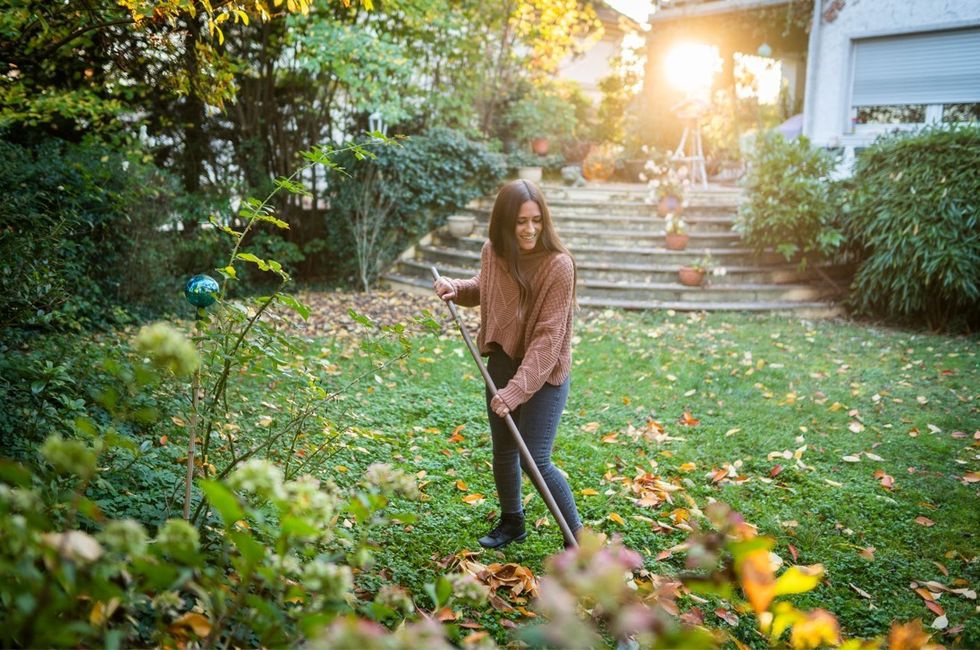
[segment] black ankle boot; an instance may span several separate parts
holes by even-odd
[[[523,514],[511,514],[503,513],[496,527],[485,536],[480,538],[478,541],[480,545],[486,548],[496,548],[501,547],[513,541],[521,542],[527,537],[527,533],[525,529],[525,519]]]

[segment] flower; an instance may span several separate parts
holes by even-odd
[[[364,476],[364,482],[369,486],[384,494],[395,494],[416,499],[419,495],[418,487],[414,477],[407,474],[401,469],[397,469],[386,463],[373,463],[366,470]]]
[[[196,553],[199,547],[200,542],[198,530],[187,522],[181,519],[170,519],[165,522],[158,532],[156,540],[157,545],[166,553],[179,559],[186,559]]]
[[[710,250],[706,250],[705,255],[689,265],[691,268],[702,273],[706,273],[712,270],[714,266],[713,260],[711,256]]]
[[[134,342],[135,348],[149,357],[155,367],[172,372],[177,377],[190,375],[200,367],[200,361],[197,351],[192,343],[180,332],[165,322],[158,322],[141,328]]]
[[[147,534],[141,523],[131,519],[111,521],[96,537],[106,546],[122,555],[141,556],[145,551],[147,543]]]
[[[649,197],[646,203],[655,203],[667,196],[682,198],[686,189],[691,184],[687,167],[675,168],[671,163],[669,153],[650,148],[649,152],[650,158],[645,162],[643,178],[648,179]]]
[[[41,453],[47,461],[57,472],[64,474],[74,474],[83,478],[89,478],[95,473],[97,462],[96,456],[90,448],[82,442],[77,440],[65,440],[58,434],[53,434],[47,438],[41,448]]]
[[[283,475],[280,469],[267,460],[257,459],[252,459],[240,465],[228,478],[228,484],[231,489],[241,492],[252,493],[261,498],[284,501],[287,497],[283,482]]]
[[[677,214],[670,212],[665,217],[665,232],[673,234],[685,234],[687,227],[686,222]]]

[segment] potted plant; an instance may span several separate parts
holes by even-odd
[[[640,178],[647,180],[649,191],[647,202],[656,204],[659,215],[664,217],[669,213],[678,214],[682,211],[686,204],[684,200],[684,192],[689,183],[686,166],[675,170],[665,153],[659,153],[655,150],[649,150],[650,158],[645,164],[644,171]]]
[[[447,219],[447,225],[450,236],[458,239],[469,236],[473,231],[475,227],[475,217],[471,215],[450,215]]]
[[[508,120],[512,125],[518,140],[522,143],[529,144],[533,153],[542,156],[549,154],[550,142],[571,137],[577,122],[573,106],[559,95],[549,93],[544,89],[539,89],[526,95],[515,103],[508,112]]]
[[[616,159],[609,147],[605,146],[592,147],[592,149],[583,162],[582,167],[583,176],[590,181],[608,181],[616,169]]]
[[[686,249],[689,240],[689,236],[686,231],[686,224],[679,214],[672,213],[667,213],[665,217],[665,242],[667,250],[675,250],[680,251]]]
[[[524,150],[518,150],[508,155],[507,160],[507,165],[509,169],[513,170],[517,177],[538,183],[542,180],[543,167],[542,165],[544,158],[533,154]]]
[[[712,261],[710,251],[706,251],[706,255],[687,266],[680,267],[678,271],[678,277],[681,284],[687,286],[702,286],[703,284],[705,275],[712,269]]]

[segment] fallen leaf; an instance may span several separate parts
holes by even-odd
[[[470,505],[477,505],[484,501],[484,495],[478,493],[474,493],[462,497],[462,501]]]
[[[732,612],[724,608],[720,607],[713,612],[717,616],[733,627],[737,627],[739,623],[739,617]]]
[[[608,519],[609,519],[621,525],[625,525],[626,523],[624,519],[617,513],[613,512],[608,515]]]
[[[769,475],[770,478],[774,478],[781,473],[783,469],[782,466],[778,464],[771,468]]]
[[[923,516],[917,516],[914,521],[920,525],[927,527],[931,527],[931,526],[935,525],[935,522],[928,518]]]
[[[867,599],[871,600],[872,596],[868,593],[855,585],[853,583],[849,583],[849,586],[857,592],[861,596]]]
[[[682,472],[690,472],[696,470],[696,464],[692,462],[688,462],[681,464],[677,469]]]
[[[887,490],[891,492],[894,488],[894,478],[881,470],[876,470],[873,475],[875,479],[879,479],[881,486]]]
[[[962,478],[964,483],[975,483],[980,482],[980,471],[973,471],[965,474]]]
[[[696,418],[694,418],[690,412],[685,411],[679,421],[680,424],[687,426],[695,426],[699,424],[700,420]]]
[[[842,460],[846,462],[853,463],[857,463],[861,461],[860,456],[854,455],[847,455],[842,457]]]
[[[458,480],[456,481],[455,482],[455,486],[458,490],[463,491],[468,491],[468,487],[467,483],[462,480]]]
[[[865,427],[861,422],[855,420],[848,423],[848,428],[851,432],[855,433],[859,433],[864,431]]]
[[[195,612],[187,612],[170,624],[169,629],[173,632],[182,628],[191,630],[197,637],[202,638],[206,637],[210,634],[212,626],[209,620],[202,614]]]
[[[580,490],[580,494],[584,496],[594,496],[599,494],[600,493],[596,490],[591,488],[585,488]]]
[[[940,615],[935,619],[931,625],[932,629],[942,630],[947,628],[949,623],[947,617],[944,615]]]
[[[927,608],[937,616],[944,616],[945,612],[943,608],[935,601],[926,600],[924,603]]]
[[[874,561],[875,547],[871,546],[872,547],[867,547],[863,549],[858,554],[863,558],[869,561]]]
[[[788,544],[788,549],[792,557],[794,562],[798,562],[798,552],[794,545],[790,544]]]

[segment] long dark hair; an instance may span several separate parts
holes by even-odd
[[[523,319],[531,292],[530,284],[521,272],[518,263],[520,251],[515,232],[518,216],[522,205],[528,201],[534,201],[540,209],[542,220],[542,231],[538,241],[538,250],[559,252],[567,255],[572,259],[574,272],[573,279],[577,279],[574,258],[561,241],[554,226],[547,203],[540,189],[531,181],[520,179],[506,183],[498,192],[492,210],[489,228],[489,237],[496,255],[503,260],[508,270],[519,286],[519,316]],[[573,280],[573,304],[575,293],[575,285]]]

